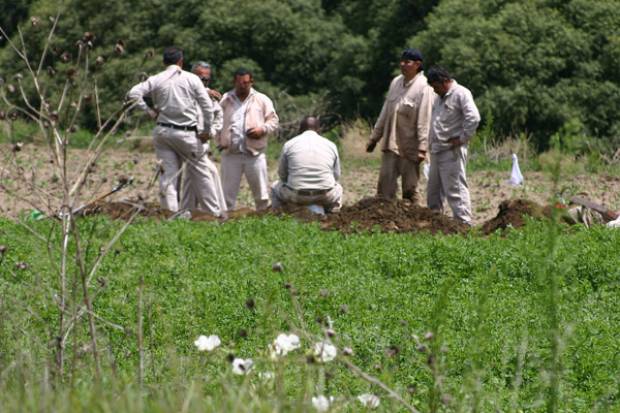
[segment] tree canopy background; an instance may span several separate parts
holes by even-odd
[[[52,52],[43,66],[52,68],[44,76],[47,82],[61,84],[72,63],[65,58],[77,54],[76,42],[87,32],[94,33],[92,60],[101,55],[104,64],[92,64],[105,113],[118,109],[128,89],[146,74],[154,74],[162,68],[161,53],[165,46],[176,44],[185,50],[187,69],[194,60],[207,60],[215,66],[215,87],[223,91],[230,88],[232,73],[240,65],[254,70],[257,88],[273,98],[285,122],[306,111],[334,114],[343,120],[361,117],[373,122],[379,111],[391,77],[398,73],[399,54],[405,46],[418,47],[426,57],[425,65],[439,64],[447,68],[459,82],[472,90],[486,122],[498,137],[524,132],[531,134],[540,148],[545,148],[557,132],[596,139],[609,146],[620,144],[620,0],[419,0],[211,0],[207,1],[111,0],[104,3],[92,0],[22,0],[0,3],[0,24],[13,40],[18,40],[17,27],[21,27],[31,56],[39,55],[51,24],[49,17],[60,11],[60,22],[52,44]],[[12,75],[25,69],[3,38],[0,42],[0,74],[9,82]],[[94,116],[87,111],[81,125],[94,128]]]

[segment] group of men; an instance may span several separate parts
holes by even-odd
[[[284,144],[278,166],[278,178],[269,191],[266,152],[268,135],[278,130],[279,120],[271,100],[253,88],[253,77],[251,71],[240,69],[234,73],[233,89],[223,94],[209,88],[212,67],[204,62],[194,63],[191,73],[183,70],[183,51],[170,46],[164,50],[163,59],[166,69],[133,87],[127,97],[158,123],[153,132],[155,149],[160,167],[160,199],[162,207],[175,211],[203,210],[217,216],[226,216],[226,211],[234,210],[243,174],[249,184],[257,210],[265,210],[270,204],[275,208],[291,205],[316,205],[324,208],[326,212],[337,212],[342,205],[342,187],[339,183],[340,165],[338,150],[332,142],[319,135],[320,126],[317,118],[310,116],[304,118],[300,125],[300,134]],[[376,195],[394,200],[397,190],[397,178],[402,177],[402,197],[418,202],[418,185],[421,161],[427,160],[430,151],[430,169],[427,194],[429,208],[440,210],[446,197],[456,219],[471,224],[472,216],[465,171],[467,159],[467,145],[481,120],[470,91],[460,85],[442,68],[433,67],[424,75],[422,55],[417,49],[405,49],[400,60],[401,74],[392,80],[386,99],[367,146],[369,153],[382,141],[382,163]],[[221,152],[221,178],[216,167],[209,158],[211,139]],[[152,100],[151,107],[144,101],[147,96]]]
[[[397,177],[401,177],[402,197],[419,203],[419,188],[420,166],[423,161],[430,161],[427,191],[427,204],[430,209],[441,210],[446,197],[455,218],[471,226],[472,222],[471,205],[466,177],[467,145],[474,134],[480,121],[480,115],[470,91],[456,82],[444,68],[432,67],[424,74],[422,53],[415,49],[405,49],[400,58],[400,75],[392,80],[382,109],[366,147],[368,152],[372,152],[378,143],[382,141],[382,161],[377,190],[378,196],[388,199],[394,199],[397,191]]]

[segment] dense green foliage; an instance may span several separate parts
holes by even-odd
[[[382,396],[380,411],[397,411],[399,407],[380,390],[357,379],[337,361],[323,365],[307,364],[304,352],[312,342],[302,334],[302,348],[279,367],[266,358],[267,346],[279,332],[307,330],[311,334],[322,334],[318,321],[332,318],[338,347],[351,346],[355,353],[350,359],[405,395],[408,387],[415,390],[405,397],[423,411],[436,411],[439,393],[447,411],[616,411],[618,407],[618,364],[620,316],[616,310],[620,291],[617,247],[620,243],[620,232],[601,228],[565,228],[560,231],[546,223],[534,223],[503,238],[413,236],[375,233],[346,236],[290,220],[250,219],[224,224],[142,221],[131,227],[102,266],[92,290],[98,292],[95,304],[105,376],[100,388],[95,385],[86,329],[68,343],[68,354],[77,348],[77,357],[68,360],[72,386],[58,386],[52,393],[47,385],[57,310],[53,303],[57,269],[48,264],[48,252],[28,229],[5,220],[0,227],[1,241],[9,247],[0,266],[0,404],[8,411],[38,410],[44,406],[57,411],[297,411],[309,408],[309,397],[318,393],[339,396],[343,411],[359,411],[353,396],[369,390]],[[87,262],[95,259],[101,246],[121,225],[98,218],[79,222],[84,242],[92,242],[86,253]],[[139,278],[144,277],[145,388],[141,392],[135,383],[138,361],[136,334]],[[255,369],[245,380],[232,376],[224,356],[229,352],[256,360]],[[226,348],[207,355],[197,353],[192,343],[198,334],[219,334]],[[276,383],[262,383],[258,371],[276,370]],[[290,283],[302,308],[300,319],[285,283]],[[50,222],[35,222],[32,229],[48,234]],[[428,351],[433,351],[437,368],[434,375],[427,365]],[[428,348],[422,353],[412,335],[417,335]],[[282,261],[284,272],[272,272],[272,263]],[[434,340],[423,341],[426,330],[435,332]],[[28,269],[15,269],[18,262],[28,262]]]
[[[443,0],[427,21],[428,28],[410,40],[426,51],[429,59],[451,69],[456,78],[471,88],[483,113],[491,113],[498,129],[503,135],[525,130],[533,134],[540,146],[548,146],[550,136],[557,131],[576,133],[583,140],[584,134],[612,138],[617,145],[620,141],[620,65],[620,3],[616,0],[587,1],[579,0],[566,1],[544,0],[512,1],[473,1]]]
[[[91,62],[99,55],[106,59],[104,65],[94,66],[104,113],[109,114],[120,105],[127,90],[140,79],[142,73],[152,74],[161,68],[160,56],[163,46],[176,44],[186,49],[187,63],[199,59],[208,60],[217,66],[215,87],[226,91],[230,86],[231,73],[239,66],[246,66],[256,71],[257,87],[273,97],[286,122],[293,121],[301,114],[311,111],[331,114],[340,119],[358,116],[373,119],[379,111],[390,79],[397,71],[398,56],[404,46],[417,46],[427,57],[427,64],[441,64],[453,72],[458,81],[472,89],[486,121],[493,119],[493,130],[499,137],[526,131],[534,135],[539,148],[548,147],[553,134],[559,131],[576,135],[578,151],[602,144],[617,144],[620,134],[620,68],[620,10],[618,0],[518,0],[491,1],[425,0],[418,1],[392,0],[345,1],[341,0],[225,0],[170,2],[140,0],[132,1],[112,0],[107,2],[67,0],[60,2],[47,0],[23,1],[2,5],[0,23],[16,41],[16,24],[21,21],[30,56],[38,56],[50,25],[48,18],[61,11],[61,20],[50,56],[44,64],[57,68],[54,82],[60,84],[71,64],[60,61],[63,53],[77,54],[76,43],[87,30],[95,34]],[[10,81],[10,74],[25,70],[3,38],[0,42],[0,73]],[[95,124],[92,107],[81,122],[92,129]],[[115,53],[115,44],[122,39],[123,54]],[[32,26],[29,16],[40,17],[39,24]],[[585,137],[604,138],[592,142]]]

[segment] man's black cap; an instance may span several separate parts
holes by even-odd
[[[408,48],[403,51],[403,52],[401,56],[401,60],[402,60],[423,61],[423,57],[420,51],[416,49],[412,48]]]

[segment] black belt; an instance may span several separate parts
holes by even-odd
[[[299,195],[306,196],[311,196],[322,195],[327,193],[333,189],[334,188],[324,189],[301,189],[297,190],[289,187],[287,185],[287,188]]]
[[[157,122],[158,127],[159,126],[166,127],[178,130],[188,131],[192,131],[197,132],[197,128],[194,124],[194,126],[183,126],[169,123]]]

